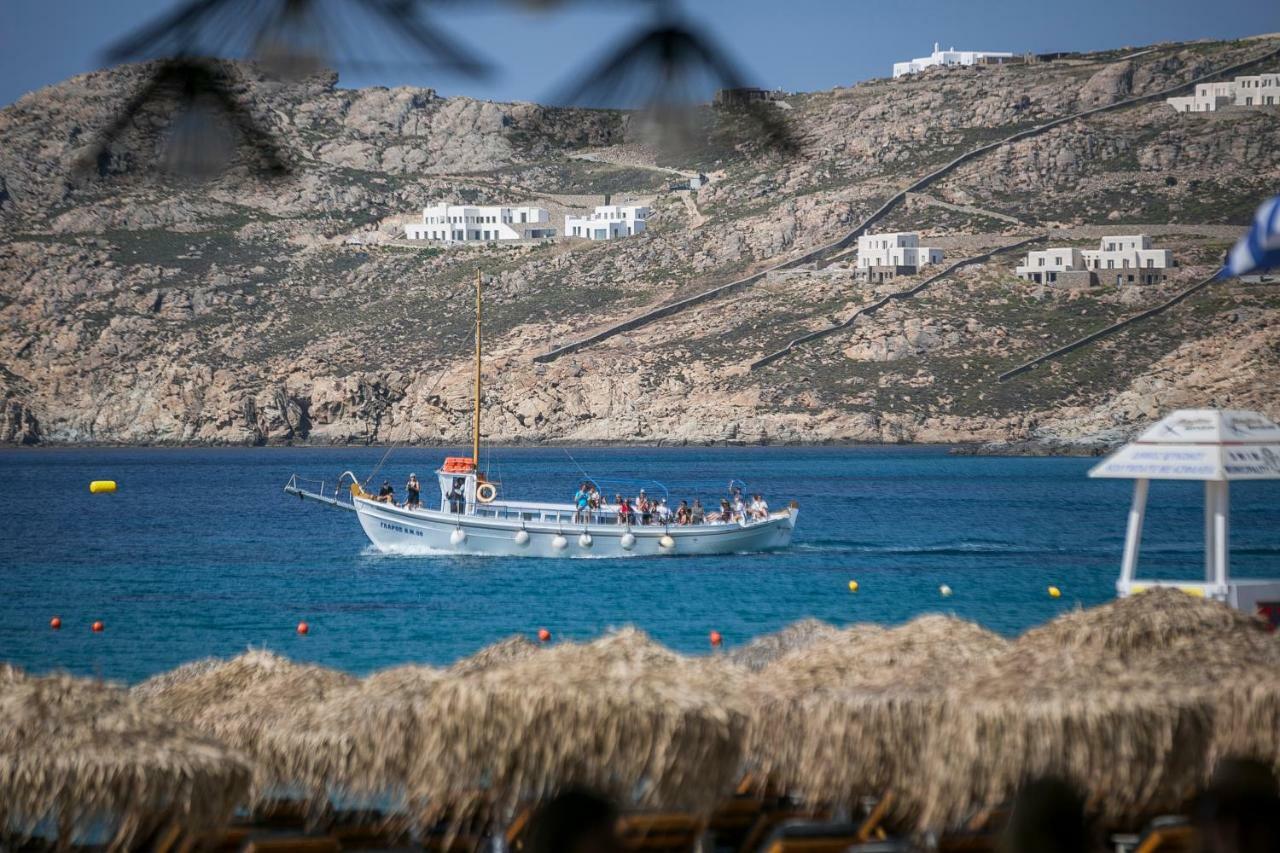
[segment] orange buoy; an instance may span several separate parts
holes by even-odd
[[[93,632],[98,633],[103,632],[105,627],[103,621],[94,621],[91,627]]]
[[[537,633],[538,640],[543,643],[549,642],[552,638],[552,634],[548,629],[540,628]]]
[[[723,637],[719,631],[712,630],[709,636],[711,645],[714,647],[720,647],[723,641]]]
[[[298,623],[296,631],[299,635],[305,635],[309,633],[309,626],[307,622],[303,621]]]
[[[50,621],[50,627],[54,630],[59,630],[62,625],[62,621],[60,617],[54,616]]]

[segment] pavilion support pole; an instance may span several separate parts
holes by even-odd
[[[1127,587],[1134,580],[1142,535],[1149,484],[1149,479],[1140,478],[1135,481],[1134,493],[1128,519],[1125,545],[1121,570],[1121,593],[1125,592]]]
[[[1214,582],[1220,587],[1225,589],[1228,580],[1229,540],[1229,484],[1225,481],[1215,483],[1217,495],[1214,514]]]
[[[1217,498],[1216,482],[1207,479],[1204,483],[1204,575],[1206,583],[1213,583],[1215,579],[1215,525],[1214,521]]]

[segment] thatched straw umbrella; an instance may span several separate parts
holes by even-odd
[[[1092,809],[1112,821],[1136,820],[1153,811],[1178,808],[1203,781],[1218,757],[1235,753],[1276,761],[1280,751],[1280,646],[1258,621],[1218,603],[1193,598],[1175,589],[1161,589],[1069,614],[1028,632],[987,669],[958,682],[936,734],[928,769],[929,789],[923,822],[941,826],[974,807],[998,804],[1030,776],[1052,774],[1070,779],[1090,794]]]
[[[721,658],[726,662],[742,666],[753,671],[761,670],[785,654],[811,646],[817,643],[830,641],[839,635],[840,629],[825,622],[810,617],[790,624],[776,632],[757,637],[746,644],[728,652]]]
[[[919,809],[910,796],[917,786],[917,771],[925,756],[930,733],[941,711],[946,685],[970,669],[981,666],[1008,646],[1004,639],[970,622],[931,614],[889,630],[870,625],[855,625],[827,640],[785,655],[761,671],[753,689],[748,754],[762,772],[811,803],[849,805],[861,797],[895,793],[894,813],[901,818]]]
[[[298,728],[308,708],[334,694],[358,686],[358,679],[348,674],[323,667],[293,662],[270,652],[253,650],[226,661],[198,661],[134,687],[134,694],[147,707],[190,725],[251,757],[254,771],[252,799],[255,803],[272,796],[295,793],[301,756],[262,748],[263,741],[284,728]]]
[[[637,630],[626,629],[586,644],[565,643],[463,678],[446,678],[414,706],[418,726],[412,747],[411,792],[428,814],[448,808],[466,809],[480,801],[501,811],[569,785],[585,785],[608,793],[629,804],[707,810],[736,782],[746,717],[725,701],[725,692],[713,684],[713,670],[662,647]]]
[[[932,736],[923,765],[921,826],[938,829],[956,823],[976,810],[1000,805],[1031,777],[1054,776],[1071,781],[1087,793],[1091,811],[1112,822],[1134,821],[1151,812],[1179,808],[1203,778],[1212,721],[1211,703],[1204,697],[1173,690],[1115,662],[1084,665],[1059,656],[1016,647],[982,670],[954,683]]]
[[[471,677],[492,667],[524,659],[541,648],[518,634],[493,644],[443,670],[412,663],[378,671],[358,681],[343,679],[325,689],[322,696],[270,712],[270,723],[256,729],[250,747],[275,787],[285,787],[317,809],[335,797],[347,802],[371,802],[387,808],[404,804],[410,782],[411,763],[420,721],[414,706],[444,681]]]
[[[89,840],[92,833],[106,831],[115,847],[130,847],[161,827],[173,825],[191,833],[205,833],[225,823],[250,786],[250,768],[244,757],[141,705],[118,687],[60,676],[12,680],[0,690],[0,828],[25,839],[46,827],[55,827],[62,845]]]

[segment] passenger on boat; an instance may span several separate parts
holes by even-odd
[[[676,511],[675,516],[676,524],[684,526],[691,524],[691,511],[686,500],[681,500],[680,504]]]
[[[615,499],[618,506],[617,515],[617,524],[630,524],[634,523],[634,514],[631,505],[628,500],[620,494],[616,494]]]
[[[705,510],[699,499],[695,498],[690,509],[690,524],[696,525],[704,523],[706,520]]]
[[[394,489],[387,480],[384,480],[377,497],[378,502],[390,503],[394,504]]]
[[[657,523],[665,525],[670,523],[672,519],[672,512],[668,506],[665,498],[661,498],[657,503],[653,510]]]
[[[729,503],[728,499],[720,499],[720,507],[718,511],[710,513],[706,516],[707,523],[729,523],[732,519],[732,508]]]
[[[405,507],[415,509],[420,507],[420,495],[421,487],[415,473],[411,473],[406,486],[407,497]]]
[[[451,513],[460,514],[464,512],[465,508],[465,478],[459,477],[454,477],[452,483],[452,487],[446,496],[449,502],[450,510]]]
[[[639,515],[641,524],[646,525],[650,524],[652,515],[652,505],[649,500],[644,489],[641,489],[635,501],[635,510]]]

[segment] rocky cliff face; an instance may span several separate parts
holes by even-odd
[[[231,443],[454,442],[469,428],[470,278],[478,267],[487,275],[486,435],[499,441],[1106,441],[1172,405],[1218,403],[1276,410],[1280,303],[1268,286],[1221,285],[1153,321],[1009,383],[995,381],[1002,370],[1162,299],[1209,271],[1280,174],[1280,112],[1262,109],[1183,117],[1159,103],[1095,117],[1001,149],[960,169],[894,212],[883,228],[916,228],[955,259],[1053,227],[1059,240],[1085,246],[1105,233],[1147,232],[1177,251],[1181,265],[1167,285],[1063,293],[1027,285],[1011,275],[1021,256],[997,256],[759,371],[747,370],[753,359],[910,283],[856,284],[849,258],[770,275],[755,286],[542,366],[530,357],[611,322],[830,241],[910,180],[971,147],[1057,115],[1161,88],[1269,48],[1254,41],[1160,48],[1131,60],[1105,55],[1037,66],[948,70],[789,98],[780,109],[803,147],[789,160],[759,150],[728,117],[707,113],[696,145],[656,152],[638,146],[624,113],[470,101],[416,89],[340,90],[330,75],[283,86],[237,67],[238,93],[295,166],[290,177],[259,178],[242,154],[221,176],[204,183],[175,182],[153,167],[164,152],[167,120],[162,110],[142,116],[104,158],[82,165],[95,137],[143,79],[139,67],[92,73],[28,96],[0,114],[0,443]],[[605,193],[651,200],[656,212],[646,235],[616,242],[427,249],[398,241],[400,223],[430,201],[537,203],[558,209],[588,206]],[[688,197],[663,191],[671,168],[711,170],[714,182]]]

